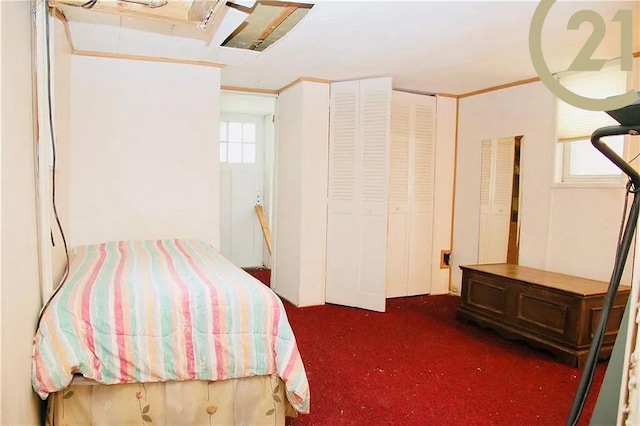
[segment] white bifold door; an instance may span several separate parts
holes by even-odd
[[[388,230],[386,285],[386,296],[391,297],[411,296],[431,293],[431,282],[433,230],[435,135],[436,97],[394,91],[392,97],[389,179]]]
[[[333,83],[331,89],[328,212],[326,302],[380,311],[384,311],[387,297],[407,296],[430,293],[432,267],[436,108],[436,97],[392,91],[390,78],[373,79]]]
[[[331,83],[328,209],[326,302],[384,312],[386,299],[385,279],[387,246],[388,193],[388,172],[391,96],[391,78],[374,79]]]

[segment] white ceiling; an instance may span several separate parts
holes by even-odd
[[[65,9],[76,50],[156,56],[217,62],[227,65],[222,72],[223,85],[277,90],[301,76],[320,78],[334,81],[375,76],[392,76],[395,88],[424,92],[460,94],[536,76],[529,54],[528,42],[530,22],[538,2],[512,1],[416,1],[412,2],[390,1],[323,1],[316,4],[305,18],[285,37],[261,53],[218,46],[243,19],[245,14],[226,7],[216,32],[204,33],[197,29],[154,21],[145,21],[72,8]],[[640,1],[629,1],[563,1],[555,4],[546,20],[543,37],[543,47],[549,68],[555,72],[566,70],[591,33],[591,24],[583,23],[579,30],[566,30],[568,19],[576,10],[589,9],[599,12],[607,23],[607,35],[593,57],[611,58],[620,57],[620,23],[610,21],[619,9],[633,9],[634,28],[640,27]],[[640,32],[636,31],[633,51],[640,51]]]

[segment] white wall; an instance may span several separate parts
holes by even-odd
[[[329,102],[329,84],[302,81],[286,90],[278,98],[276,123],[277,133],[276,152],[274,248],[272,288],[281,296],[299,306],[323,304],[325,299],[326,209],[328,162]]]
[[[453,263],[451,288],[455,293],[460,290],[461,276],[460,265],[477,263],[478,232],[479,224],[480,149],[482,140],[509,136],[524,135],[521,158],[521,187],[522,195],[521,206],[520,265],[607,281],[612,269],[623,200],[623,190],[619,188],[574,188],[554,184],[556,144],[556,121],[554,96],[539,82],[460,99],[459,134],[457,164],[456,202],[454,218]]]
[[[457,120],[456,119],[456,112],[457,99],[448,97],[437,97],[436,122],[435,179],[433,243],[431,295],[449,293],[449,269],[439,269],[441,250],[451,249],[452,206],[453,188],[453,178],[455,158],[455,137]]]
[[[246,92],[222,90],[220,94],[220,111],[227,113],[234,113],[249,114],[264,115],[275,114],[275,109],[276,95],[266,94],[258,94],[250,92]]]
[[[219,246],[219,190],[218,137],[220,72],[218,68],[178,64],[73,56],[71,63],[71,108],[69,238],[71,245],[121,239],[168,238],[198,238]]]
[[[1,386],[0,425],[39,425],[38,399],[31,387],[31,365],[32,343],[38,312],[41,305],[39,275],[36,212],[36,194],[32,105],[30,13],[31,7],[29,2],[2,2],[0,4],[0,30],[1,34],[0,57],[0,90],[1,94],[0,115],[0,144],[1,150],[0,177],[1,186],[0,259],[1,280],[0,285]]]
[[[451,286],[454,292],[459,291],[461,279],[460,265],[477,263],[479,220],[481,141],[488,139],[524,135],[521,156],[522,173],[521,178],[522,196],[520,217],[521,223],[520,250],[520,265],[545,269],[550,211],[550,190],[553,179],[555,143],[555,115],[554,98],[542,83],[534,83],[461,99],[459,107],[459,127],[457,163]]]

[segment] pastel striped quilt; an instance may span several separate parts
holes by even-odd
[[[150,241],[125,241],[78,247],[72,250],[69,275],[62,288],[45,311],[34,340],[32,375],[33,387],[43,400],[51,393],[65,388],[71,382],[74,372],[104,384],[193,380],[220,380],[258,375],[279,375],[285,383],[287,397],[292,406],[301,413],[308,413],[310,400],[307,378],[294,336],[281,301],[271,290],[233,264],[204,242],[189,240],[154,240]]]

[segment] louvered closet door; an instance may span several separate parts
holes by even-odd
[[[388,145],[390,118],[391,82],[389,78],[333,83],[331,87],[328,218],[327,241],[327,269],[326,302],[380,311],[385,310],[385,279],[387,228]]]
[[[414,95],[414,110],[412,126],[413,138],[410,153],[409,207],[410,220],[409,227],[408,296],[431,293],[431,273],[432,263],[434,194],[435,184],[434,180],[435,158],[436,98],[432,96],[426,96]]]
[[[392,95],[391,128],[389,162],[389,184],[388,223],[386,290],[387,297],[399,297],[408,295],[408,242],[410,217],[409,216],[409,156],[411,137],[412,94],[394,91]]]
[[[393,91],[389,180],[389,211],[387,261],[387,297],[396,297],[430,293],[431,289],[432,248],[433,242],[434,164],[435,154],[435,115],[436,101],[434,97]]]

